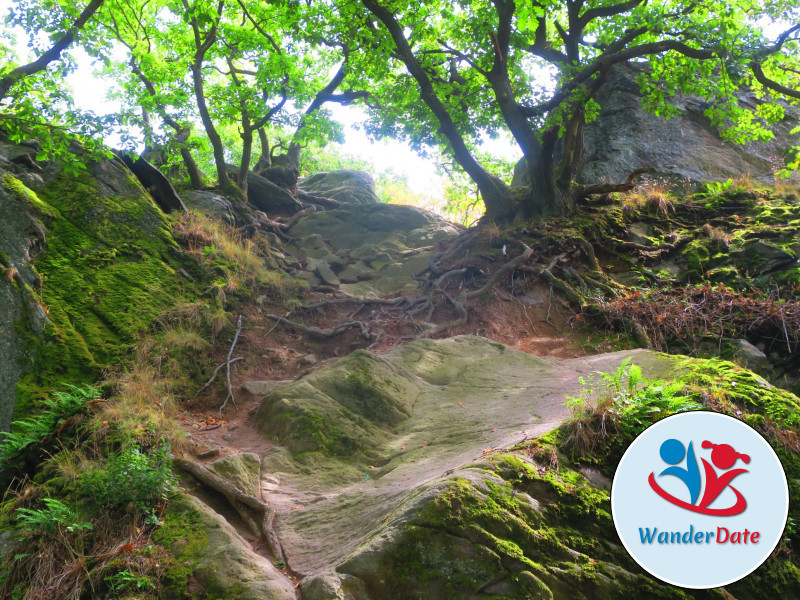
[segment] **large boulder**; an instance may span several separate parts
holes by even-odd
[[[201,190],[191,190],[183,193],[183,200],[188,208],[211,216],[229,225],[235,225],[236,220],[234,208],[230,200],[220,195],[209,191]]]
[[[623,597],[640,577],[616,565],[630,563],[624,551],[583,543],[595,535],[596,504],[608,491],[597,492],[579,475],[569,485],[586,487],[580,494],[591,508],[564,506],[562,515],[576,515],[557,536],[542,519],[543,507],[557,504],[560,483],[537,482],[521,489],[512,482],[536,470],[517,459],[500,459],[492,453],[548,431],[570,414],[563,395],[578,393],[579,379],[597,371],[613,371],[629,356],[649,377],[668,377],[676,363],[652,352],[638,350],[559,362],[535,357],[476,336],[460,336],[444,340],[416,340],[376,358],[362,350],[269,394],[255,416],[260,428],[279,444],[262,458],[262,493],[277,511],[276,528],[290,568],[301,577],[302,597],[314,600],[364,600],[376,598],[479,598],[482,594],[510,598]],[[590,562],[600,573],[579,584],[586,596],[568,595]],[[602,534],[614,535],[606,512]]]
[[[299,186],[302,190],[310,194],[333,199],[346,204],[377,204],[379,200],[376,194],[374,181],[371,175],[365,171],[347,170],[338,170],[327,172],[318,173],[300,181]]]
[[[196,593],[201,589],[204,598],[234,598],[238,600],[296,600],[293,584],[265,558],[255,553],[248,542],[242,538],[224,517],[200,500],[192,496],[184,495],[170,503],[163,525],[155,531],[154,540],[168,551],[169,555],[165,562],[162,580],[165,598],[181,598],[196,597]]]
[[[0,188],[0,304],[3,308],[0,312],[0,431],[9,430],[16,397],[15,393],[16,387],[24,372],[33,365],[30,349],[26,352],[25,338],[19,334],[20,328],[40,340],[48,320],[38,295],[41,289],[42,280],[33,263],[46,249],[46,228],[42,220],[49,216],[49,211],[34,192],[10,172],[4,172]]]
[[[302,209],[302,205],[290,191],[249,170],[247,177],[247,199],[250,204],[271,216],[292,214]],[[228,174],[232,177],[238,176],[238,167],[231,165],[227,165]]]
[[[397,292],[413,292],[417,286],[412,276],[427,266],[431,255],[438,243],[452,238],[460,233],[461,228],[430,212],[414,207],[389,204],[343,204],[340,208],[312,214],[302,219],[288,231],[296,240],[287,250],[304,259],[312,259],[309,269],[314,268],[319,275],[319,261],[323,261],[336,272],[344,290],[353,295],[386,295]],[[324,280],[330,277],[319,277]]]
[[[21,418],[54,391],[63,391],[65,384],[83,385],[95,383],[103,369],[126,356],[141,332],[177,297],[187,296],[186,282],[177,272],[181,264],[169,220],[136,178],[117,160],[96,162],[76,149],[76,160],[86,161],[86,168],[76,172],[65,170],[62,164],[19,159],[36,152],[34,148],[0,142],[0,349],[0,428],[7,428],[12,413]]]
[[[798,111],[787,106],[785,118],[773,128],[776,137],[768,143],[752,142],[740,145],[724,141],[704,113],[711,105],[699,97],[677,94],[669,100],[679,110],[679,114],[667,120],[650,113],[642,107],[639,85],[636,80],[640,67],[629,65],[612,69],[605,84],[598,93],[597,100],[601,107],[598,117],[585,128],[585,157],[577,179],[583,183],[622,182],[636,169],[651,167],[656,171],[647,177],[663,178],[674,184],[711,180],[722,181],[748,174],[756,181],[772,182],[775,170],[784,166],[788,150],[797,145],[797,135],[790,132],[800,123]],[[515,184],[524,184],[527,179],[523,159],[515,170]],[[752,108],[759,102],[751,95],[743,94],[738,97],[743,107]]]

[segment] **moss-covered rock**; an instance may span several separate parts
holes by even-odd
[[[33,367],[18,386],[17,413],[23,413],[37,400],[64,383],[95,381],[105,366],[120,360],[159,313],[182,297],[192,298],[190,284],[176,273],[179,263],[169,221],[141,186],[119,163],[101,162],[90,165],[88,170],[77,175],[59,171],[37,191],[35,205],[41,208],[41,220],[47,231],[47,249],[36,262],[36,270],[42,277],[41,300],[49,319],[41,341],[29,348]]]
[[[330,265],[345,272],[342,289],[354,295],[386,295],[400,291],[412,292],[416,285],[411,276],[427,267],[434,245],[452,238],[460,232],[458,227],[427,211],[409,206],[369,203],[365,204],[346,204],[338,209],[314,213],[300,220],[290,231],[291,236],[301,238],[287,249],[301,258],[307,257],[327,260]],[[332,253],[339,257],[338,262],[331,262],[330,257]]]
[[[162,580],[162,597],[171,600],[295,600],[294,586],[268,560],[252,551],[248,544],[223,517],[199,500],[189,495],[185,495],[171,502],[162,526],[154,533],[153,540],[168,551],[170,556],[165,565]]]
[[[42,280],[33,263],[46,248],[46,230],[43,220],[49,218],[52,213],[39,199],[36,193],[28,188],[18,179],[9,173],[3,173],[0,188],[0,304],[3,308],[0,312],[0,430],[8,430],[16,400],[16,386],[25,372],[31,369],[33,360],[32,349],[40,340],[48,321],[45,309],[39,296]]]
[[[233,484],[246,494],[257,498],[260,493],[260,471],[261,463],[259,455],[252,453],[238,453],[226,456],[209,464],[207,468],[219,476]]]
[[[609,478],[636,430],[674,410],[706,406],[740,416],[772,438],[787,471],[792,496],[800,497],[800,459],[773,432],[795,430],[800,403],[792,394],[772,386],[758,376],[724,361],[669,357],[646,351],[623,352],[559,362],[542,360],[472,335],[440,340],[418,340],[376,358],[360,352],[282,389],[258,415],[272,422],[270,428],[282,427],[291,451],[276,449],[264,456],[264,472],[276,481],[267,500],[277,508],[277,530],[290,567],[304,578],[301,587],[314,600],[393,598],[586,598],[758,598],[758,581],[777,595],[792,594],[798,572],[790,561],[774,559],[731,590],[682,590],[663,583],[644,573],[621,546],[610,514]],[[629,356],[665,397],[653,392],[640,413],[614,412],[633,420],[624,427],[606,426],[615,434],[604,436],[598,427],[597,453],[580,460],[566,444],[571,429],[561,427],[539,438],[568,416],[563,394],[580,395],[580,379],[595,382],[595,393],[603,395],[610,381],[591,376],[597,372],[616,372]],[[409,381],[417,392],[409,416],[393,424],[358,413],[353,397],[371,388],[382,395],[391,375]],[[324,443],[338,439],[337,451],[299,452],[300,429]],[[283,401],[298,411],[324,406],[321,391],[332,412],[318,411],[314,422],[293,420],[297,414],[276,409]],[[335,435],[373,432],[358,439],[367,446],[342,444]],[[347,381],[355,362],[365,366],[357,381]],[[526,436],[533,440],[512,451],[506,450]],[[795,502],[789,514],[800,521]],[[380,420],[384,427],[371,429]]]

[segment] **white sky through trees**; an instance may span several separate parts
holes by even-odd
[[[374,167],[375,174],[390,170],[407,179],[411,192],[430,197],[438,197],[443,193],[444,181],[432,159],[419,157],[406,142],[385,139],[380,141],[371,140],[357,125],[365,119],[365,113],[357,106],[330,106],[329,109],[344,126],[345,143],[332,145],[336,148],[341,148],[342,153],[363,159]],[[120,110],[120,104],[108,96],[113,90],[113,82],[98,76],[88,54],[76,44],[68,50],[77,62],[77,69],[65,79],[78,108],[103,115]],[[510,160],[518,160],[520,153],[512,139],[487,140],[484,145],[486,150]],[[35,57],[27,46],[27,34],[17,26],[12,31],[16,39],[15,49],[23,62],[31,60]],[[15,3],[11,0],[0,0],[0,17],[5,21],[8,11]],[[122,147],[119,136],[111,135],[105,138],[106,144],[112,147]],[[198,119],[198,131],[203,131]],[[4,22],[3,29],[9,31]]]

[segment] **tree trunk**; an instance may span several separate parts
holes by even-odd
[[[196,100],[201,119],[212,146],[219,185],[224,188],[230,183],[226,168],[223,144],[210,116],[207,105],[204,93],[204,88],[202,76],[202,61],[199,65],[197,62],[191,65],[193,84]]]
[[[242,141],[242,156],[237,181],[238,186],[240,187],[244,196],[247,197],[247,177],[252,156],[253,134],[253,130],[249,127],[249,123],[243,125],[243,129],[241,133]]]
[[[473,156],[446,107],[437,94],[430,78],[413,52],[405,36],[403,29],[390,11],[374,0],[362,0],[363,5],[379,19],[387,29],[395,43],[400,58],[419,85],[421,97],[438,121],[440,125],[439,131],[446,137],[451,147],[454,158],[479,188],[486,207],[486,217],[493,219],[504,219],[513,214],[514,208],[507,186],[500,180],[484,169]]]
[[[529,183],[529,190],[522,202],[523,213],[528,217],[539,216],[560,216],[569,214],[575,209],[575,196],[571,187],[571,178],[565,181],[557,172],[565,168],[572,170],[573,165],[563,165],[563,159],[556,165],[556,153],[559,148],[557,131],[552,129],[545,132],[542,136],[542,141],[532,153],[526,154],[527,172]]]
[[[203,182],[202,175],[188,147],[184,145],[181,145],[179,150],[190,179],[191,188],[198,190],[203,188]]]
[[[301,145],[295,142],[292,142],[289,147],[288,151],[284,154],[276,156],[272,160],[272,166],[284,168],[299,173],[300,155],[302,149]]]
[[[259,137],[261,153],[258,159],[254,171],[259,172],[271,166],[270,146],[265,129],[261,126],[257,131]]]

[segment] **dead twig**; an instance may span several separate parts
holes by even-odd
[[[195,395],[196,396],[206,389],[215,379],[219,371],[229,363],[226,361],[217,366],[214,371],[212,376],[198,391]],[[235,361],[243,360],[243,357],[237,357],[230,360],[231,365]]]
[[[237,329],[227,356],[226,365],[227,388],[228,393],[224,401],[219,410],[221,412],[224,410],[229,400],[235,405],[236,404],[232,387],[231,373],[232,355],[239,338],[242,328],[242,315],[240,314],[237,320]]]

